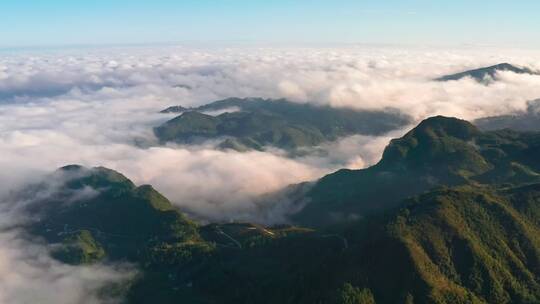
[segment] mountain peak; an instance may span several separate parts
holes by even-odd
[[[479,136],[481,133],[476,127],[467,121],[451,117],[435,116],[424,120],[416,127],[401,138],[392,140],[385,150],[380,165],[389,167],[404,166],[411,168],[425,168],[426,166],[433,169],[440,164],[445,164],[448,168],[452,168],[456,171],[463,167],[474,167],[476,171],[480,172],[484,170],[483,166],[477,166],[483,163],[475,148],[471,143],[475,137]]]
[[[72,189],[79,189],[88,186],[98,189],[101,188],[108,188],[112,186],[124,189],[133,189],[135,186],[129,179],[122,174],[114,170],[103,167],[96,167],[90,168],[75,164],[71,164],[60,168],[54,173],[67,181],[65,185]]]
[[[477,127],[467,121],[453,117],[448,117],[440,115],[438,116],[430,117],[424,120],[415,128],[406,134],[411,136],[430,133],[429,135],[438,137],[445,136],[449,136],[464,140],[469,140],[480,133]]]
[[[176,106],[171,106],[159,112],[162,113],[181,113],[189,110],[189,109],[179,105],[174,105]]]
[[[509,63],[505,62],[506,63],[502,63],[492,66],[492,68],[497,69],[503,70],[506,69],[516,69],[517,67]]]
[[[481,183],[502,185],[538,182],[540,178],[540,164],[532,155],[539,155],[538,134],[510,132],[481,132],[469,122],[452,117],[436,116],[424,120],[415,128],[400,138],[392,140],[385,150],[379,163],[368,168],[357,170],[341,170],[320,179],[306,194],[309,203],[299,212],[293,215],[293,220],[306,225],[317,226],[335,223],[339,221],[364,217],[372,213],[397,207],[404,198],[416,195],[439,186],[452,186]]]
[[[82,170],[84,167],[80,165],[76,164],[71,164],[59,168],[58,171],[63,172],[70,172]]]
[[[454,74],[443,76],[435,80],[438,81],[446,81],[459,80],[468,77],[472,78],[479,82],[485,82],[490,79],[494,79],[496,80],[498,72],[505,71],[509,71],[518,74],[524,74],[539,75],[539,73],[530,69],[526,67],[519,67],[506,62],[490,66],[471,70],[466,71]]]

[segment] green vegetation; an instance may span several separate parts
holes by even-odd
[[[465,186],[457,188],[433,191],[411,200],[406,208],[400,210],[387,227],[388,231],[405,249],[416,272],[418,286],[414,286],[409,292],[417,299],[425,298],[424,302],[469,303],[537,303],[540,299],[540,287],[538,279],[538,262],[540,257],[539,226],[532,224],[514,207],[512,198],[503,192],[487,188]],[[431,293],[423,295],[419,288],[423,284],[429,289]]]
[[[45,201],[36,203],[29,211],[43,219],[30,227],[33,232],[46,238],[49,242],[65,244],[67,249],[62,251],[63,260],[87,262],[93,262],[104,258],[136,261],[155,245],[162,241],[175,242],[195,242],[200,239],[196,225],[175,209],[168,200],[150,186],[137,187],[128,179],[115,171],[101,167],[90,169],[78,166],[68,166],[60,169],[51,176],[49,180],[65,180],[64,184],[60,187]]]
[[[82,230],[65,238],[61,247],[57,250],[52,252],[54,257],[66,263],[73,264],[87,264],[96,262],[105,257],[105,251],[96,241],[89,230]]]
[[[358,219],[370,214],[398,206],[403,199],[423,192],[438,186],[454,186],[468,184],[494,184],[498,185],[509,184],[515,185],[540,181],[540,160],[537,156],[540,151],[540,134],[532,133],[523,133],[507,130],[488,132],[482,132],[468,122],[461,120],[439,116],[425,120],[402,138],[393,140],[385,150],[381,161],[374,166],[363,170],[342,170],[321,179],[310,191],[307,195],[311,202],[299,213],[295,215],[295,221],[310,226],[320,226],[335,222]]]
[[[354,287],[347,282],[339,292],[340,294],[337,302],[341,304],[375,304],[374,297],[369,289],[361,289]]]
[[[233,149],[241,151],[251,149],[262,150],[266,146],[272,146],[294,151],[295,148],[315,146],[327,141],[332,141],[341,137],[358,134],[373,135],[379,135],[404,126],[409,122],[409,118],[394,111],[363,111],[333,108],[326,106],[316,106],[291,102],[284,100],[270,100],[254,98],[246,99],[230,98],[192,109],[178,108],[182,114],[155,129],[156,136],[163,142],[171,141],[181,143],[188,143],[200,140],[211,139],[223,139],[221,147],[227,149]],[[235,109],[239,111],[226,112],[216,116],[203,114],[208,111],[226,111],[230,109]],[[170,107],[164,113],[174,112],[175,107]]]
[[[456,304],[527,304],[540,303],[540,134],[510,131],[482,132],[468,122],[452,118],[436,117],[425,120],[403,137],[392,141],[378,164],[365,170],[342,170],[321,179],[307,194],[311,202],[294,217],[295,221],[314,228],[287,225],[270,227],[247,223],[196,225],[174,208],[169,201],[150,186],[137,186],[117,172],[103,168],[64,167],[50,177],[63,182],[52,195],[28,209],[41,219],[27,228],[30,232],[42,236],[54,246],[53,257],[70,264],[125,261],[138,265],[140,272],[136,278],[113,290],[126,290],[125,303],[299,303]],[[30,189],[39,191],[45,184]]]

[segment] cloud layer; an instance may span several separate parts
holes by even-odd
[[[199,219],[216,221],[246,220],[270,223],[282,221],[291,207],[285,195],[259,200],[259,195],[278,191],[288,185],[312,180],[341,167],[361,168],[377,162],[388,140],[404,133],[406,129],[379,137],[354,136],[321,146],[302,157],[288,158],[282,150],[243,153],[216,150],[212,142],[194,146],[157,146],[151,129],[174,116],[157,112],[171,105],[195,106],[227,97],[246,97],[287,98],[294,101],[362,109],[396,108],[419,120],[437,113],[471,119],[527,109],[527,101],[540,97],[540,77],[502,73],[499,81],[486,87],[469,79],[445,83],[430,80],[442,75],[507,61],[539,69],[539,53],[511,50],[475,49],[452,50],[379,48],[363,47],[307,49],[265,49],[257,48],[193,49],[166,47],[36,51],[2,55],[0,62],[0,198],[25,184],[36,181],[58,167],[74,163],[90,166],[105,166],[120,171],[138,184],[151,183],[175,204]],[[130,275],[130,271],[103,266],[75,267],[61,264],[51,259],[45,246],[22,237],[19,231],[5,228],[23,220],[0,207],[0,303],[27,303],[39,298],[44,303],[99,303],[96,292],[107,282],[122,280]]]
[[[69,163],[78,163],[91,166],[102,165],[121,171],[138,183],[150,183],[172,199],[174,203],[200,216],[249,219],[252,198],[260,194],[277,190],[288,184],[314,179],[340,167],[362,167],[376,162],[388,140],[401,134],[405,129],[380,138],[353,137],[322,147],[323,152],[296,159],[288,159],[279,151],[245,153],[217,151],[210,145],[157,147],[150,129],[173,116],[156,113],[169,105],[195,106],[222,98],[256,96],[275,98],[285,97],[294,101],[364,109],[397,108],[419,120],[435,114],[451,115],[469,119],[526,109],[526,101],[540,97],[540,77],[502,73],[500,81],[486,87],[469,79],[445,83],[430,81],[440,75],[501,62],[510,62],[537,68],[540,56],[533,52],[511,50],[471,49],[454,50],[377,48],[265,49],[256,48],[194,49],[168,47],[163,49],[143,48],[65,50],[19,53],[4,56],[0,60],[0,148],[3,156],[0,162],[4,172],[0,176],[3,185],[0,194],[36,175]]]
[[[47,304],[69,304],[76,303],[85,304],[108,303],[116,303],[120,299],[113,297],[105,298],[100,295],[100,291],[109,284],[125,280],[132,276],[132,270],[101,265],[85,266],[72,266],[60,263],[51,258],[46,247],[26,240],[14,232],[1,232],[0,237],[0,303],[33,303],[37,302]]]

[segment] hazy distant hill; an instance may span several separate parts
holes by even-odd
[[[461,72],[454,74],[443,76],[435,80],[440,81],[446,81],[459,80],[463,78],[470,77],[479,82],[488,82],[492,80],[496,80],[498,72],[508,71],[519,74],[527,74],[538,75],[539,73],[538,71],[534,71],[528,68],[524,67],[519,67],[512,65],[508,63],[502,63],[496,65],[467,71]]]
[[[155,133],[162,142],[172,141],[182,143],[187,143],[207,139],[222,139],[221,147],[239,150],[253,149],[262,150],[266,145],[290,150],[302,147],[316,146],[326,141],[332,141],[342,137],[356,134],[371,135],[380,135],[404,126],[410,122],[410,118],[395,111],[364,111],[296,103],[283,100],[272,100],[256,98],[243,99],[232,98],[218,101],[196,108],[187,109],[175,106],[164,110],[164,112],[180,112],[181,115],[156,128]],[[215,116],[204,113],[221,111],[225,112]]]
[[[126,303],[369,303],[487,303],[540,303],[540,133],[523,133],[511,131],[482,132],[468,122],[453,118],[434,117],[425,120],[403,137],[392,141],[385,151],[381,163],[364,170],[343,170],[322,178],[308,194],[311,201],[294,219],[313,228],[286,225],[269,227],[248,223],[213,224],[201,226],[189,220],[171,205],[169,201],[150,186],[136,186],[120,173],[104,168],[64,167],[39,184],[18,194],[28,199],[36,197],[27,209],[37,220],[27,226],[28,232],[42,236],[53,245],[53,255],[59,260],[73,264],[120,261],[130,261],[139,267],[140,275],[121,286],[109,286],[103,290],[104,295],[126,290]]]
[[[505,115],[482,118],[474,121],[475,125],[484,130],[492,130],[509,129],[521,131],[540,131],[540,99],[528,103],[528,107],[526,112],[509,115]]]

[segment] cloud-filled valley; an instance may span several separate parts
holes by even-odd
[[[262,193],[274,191],[289,184],[311,180],[341,167],[360,167],[376,162],[388,140],[406,130],[378,138],[356,136],[323,147],[327,154],[288,159],[278,151],[240,153],[213,149],[212,143],[195,146],[157,146],[151,129],[175,115],[157,113],[170,105],[196,106],[227,97],[247,97],[286,98],[293,101],[363,109],[396,109],[419,120],[432,115],[441,114],[469,119],[523,110],[528,101],[540,97],[540,77],[502,72],[499,81],[487,86],[468,79],[443,83],[430,80],[444,74],[505,61],[537,68],[538,59],[533,52],[511,50],[493,55],[489,49],[463,49],[454,51],[431,49],[398,50],[393,48],[249,49],[236,48],[218,49],[191,49],[176,47],[159,48],[136,48],[64,50],[5,54],[0,61],[0,148],[2,152],[2,184],[13,186],[38,172],[47,172],[65,164],[76,163],[93,166],[102,165],[119,170],[138,183],[151,183],[172,199],[174,203],[200,215],[222,214],[230,206],[233,214],[242,214],[242,202]]]
[[[5,197],[26,184],[35,182],[57,168],[69,164],[107,167],[119,171],[138,184],[151,184],[174,204],[198,219],[209,221],[254,221],[268,224],[282,222],[290,201],[259,200],[259,196],[278,191],[289,185],[313,180],[341,168],[362,168],[377,162],[389,140],[402,135],[409,127],[378,137],[356,135],[325,144],[304,155],[292,158],[279,149],[243,152],[217,149],[212,141],[194,145],[159,144],[152,132],[153,128],[176,115],[158,113],[171,105],[196,106],[229,97],[285,98],[295,102],[360,109],[397,110],[409,115],[417,122],[429,116],[441,114],[471,119],[526,110],[528,101],[540,98],[540,76],[502,72],[499,80],[486,86],[471,79],[447,82],[434,82],[435,77],[505,61],[539,70],[540,55],[534,52],[510,50],[493,52],[490,48],[445,50],[437,49],[400,49],[387,47],[307,48],[286,49],[268,48],[236,48],[202,49],[175,47],[141,48],[37,50],[0,54],[0,197]],[[0,302],[24,301],[39,296],[47,303],[98,302],[95,293],[104,281],[124,279],[133,273],[128,270],[102,266],[76,267],[61,264],[48,257],[46,247],[22,237],[8,212],[1,212],[0,220]],[[54,295],[60,290],[71,290],[72,294],[61,302]],[[22,284],[33,284],[35,292],[24,295]]]
[[[368,164],[376,161],[385,144],[376,138],[352,138],[344,145],[331,145],[331,163],[323,159],[286,159],[279,153],[244,153],[216,151],[209,145],[193,147],[156,147],[151,128],[174,116],[157,112],[171,105],[194,106],[229,97],[248,97],[287,98],[293,101],[368,109],[394,108],[411,115],[417,120],[436,114],[449,115],[469,119],[526,109],[526,102],[540,96],[540,76],[501,73],[502,81],[486,86],[469,79],[445,83],[431,82],[434,77],[461,70],[506,61],[538,68],[536,54],[523,51],[508,51],[492,55],[489,49],[467,49],[451,51],[432,49],[400,50],[391,48],[295,49],[248,49],[234,48],[214,50],[169,47],[158,50],[154,48],[67,50],[5,54],[0,61],[0,139],[4,172],[10,172],[4,184],[26,178],[24,172],[48,171],[68,163],[109,166],[124,173],[139,183],[153,183],[158,188],[179,189],[180,196],[163,189],[180,206],[182,197],[192,201],[207,191],[223,199],[218,193],[225,190],[236,202],[246,191],[251,195],[278,189],[287,184],[314,179],[326,172],[355,163]],[[264,187],[252,187],[248,181],[261,177]],[[370,153],[363,155],[362,148]]]

